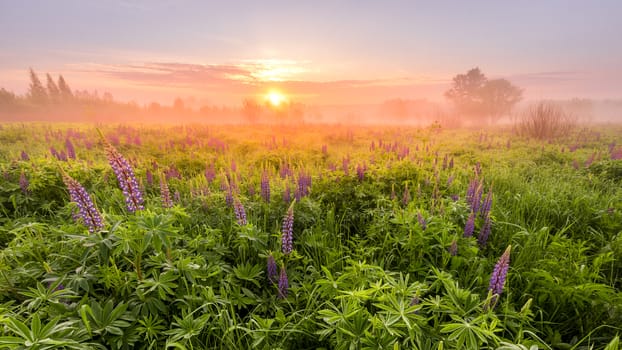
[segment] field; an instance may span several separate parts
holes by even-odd
[[[449,130],[436,126],[424,128],[317,125],[281,126],[192,126],[2,124],[0,132],[0,348],[17,349],[465,349],[618,349],[622,325],[622,127],[609,125],[578,128],[561,138],[538,140],[516,135],[511,129]]]

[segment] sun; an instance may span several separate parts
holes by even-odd
[[[268,92],[265,97],[268,103],[269,103],[274,107],[278,107],[284,103],[287,102],[287,97],[282,93],[278,91],[273,90],[273,91]]]

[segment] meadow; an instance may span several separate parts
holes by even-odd
[[[510,127],[485,130],[455,130],[438,127],[362,127],[342,125],[167,126],[162,125],[0,124],[0,348],[15,349],[604,349],[619,349],[622,317],[622,126],[581,126],[560,137],[540,140],[518,135]]]

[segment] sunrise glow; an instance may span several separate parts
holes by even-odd
[[[278,91],[274,90],[268,92],[265,97],[267,101],[270,105],[274,107],[278,107],[287,102],[287,97],[282,93]]]

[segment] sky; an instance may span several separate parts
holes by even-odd
[[[55,77],[62,74],[72,88],[111,93],[117,100],[171,104],[176,97],[190,98],[198,104],[238,105],[246,98],[260,98],[277,89],[291,100],[313,105],[340,105],[375,103],[394,98],[425,99],[441,101],[454,76],[478,66],[488,78],[504,78],[524,89],[525,99],[560,98],[622,98],[622,0],[587,1],[571,0],[531,1],[382,1],[378,0],[254,1],[133,1],[58,0],[54,1],[0,0],[0,87],[22,94],[27,91],[29,66],[42,76],[47,72]]]

